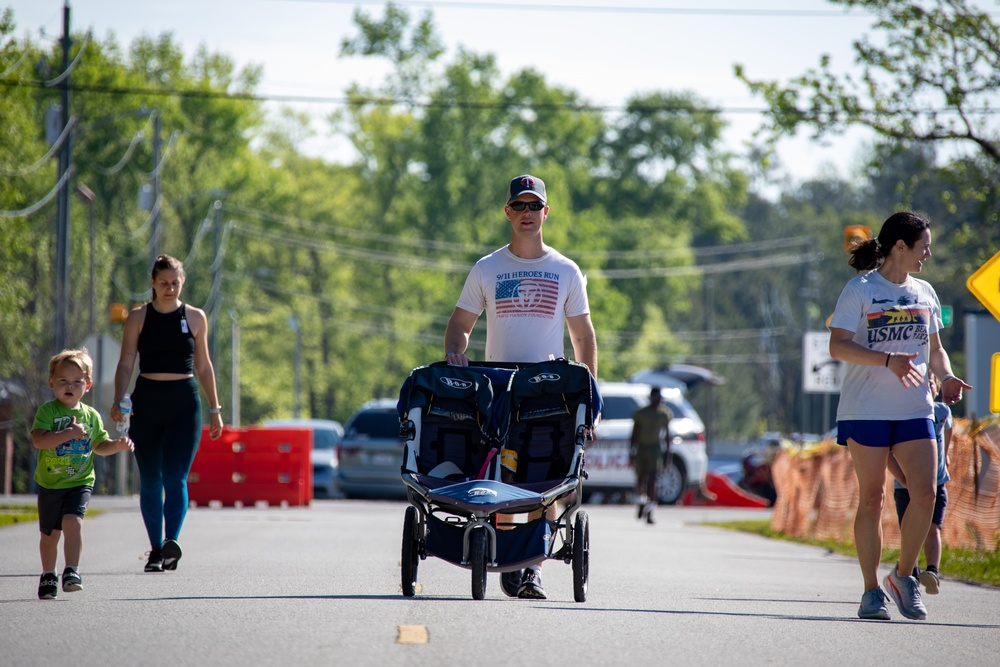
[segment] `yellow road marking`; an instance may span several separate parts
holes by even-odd
[[[426,626],[420,625],[401,625],[396,627],[398,632],[396,644],[428,644],[428,632]]]

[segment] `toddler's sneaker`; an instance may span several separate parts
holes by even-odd
[[[59,581],[57,575],[53,572],[41,574],[38,590],[38,597],[42,600],[55,599],[58,593]]]
[[[65,592],[76,592],[82,590],[82,579],[77,570],[67,567],[64,571],[62,577],[62,590]]]
[[[897,575],[897,568],[893,567],[890,572],[882,581],[886,591],[896,604],[901,614],[907,618],[914,620],[926,620],[926,608],[922,604],[918,581],[911,576],[901,577]]]
[[[862,619],[890,620],[890,616],[886,606],[887,598],[884,592],[879,586],[864,593],[861,602],[858,612],[858,617]]]
[[[919,577],[919,582],[924,586],[927,593],[933,595],[939,594],[940,583],[938,574],[933,571],[925,570],[920,572]]]

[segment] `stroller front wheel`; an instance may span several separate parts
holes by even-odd
[[[481,528],[473,530],[469,536],[469,558],[472,575],[472,595],[474,599],[481,600],[485,597],[487,578],[487,561],[489,534],[486,529]]]
[[[419,562],[418,539],[419,517],[417,508],[413,506],[408,506],[405,511],[402,541],[401,564],[401,579],[403,596],[413,597],[416,591],[417,583],[417,575]]]
[[[574,598],[576,602],[586,602],[589,574],[589,517],[585,511],[578,511],[576,515],[573,533],[573,549],[572,562],[574,589]]]

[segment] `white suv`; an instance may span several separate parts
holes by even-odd
[[[629,461],[630,442],[634,412],[649,403],[650,385],[636,383],[600,382],[599,387],[604,404],[601,420],[595,430],[595,439],[588,443],[585,454],[585,466],[588,476],[583,485],[586,492],[633,491],[635,484],[635,472]],[[658,481],[659,503],[676,504],[687,488],[700,488],[704,482],[708,467],[704,423],[677,387],[661,387],[663,402],[674,414],[669,426],[671,445],[671,466],[665,467]]]

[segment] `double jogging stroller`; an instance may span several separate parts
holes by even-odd
[[[414,368],[401,389],[398,407],[405,444],[401,474],[410,504],[404,516],[401,569],[402,591],[407,598],[415,595],[419,561],[431,555],[472,571],[472,598],[484,599],[488,572],[511,572],[554,558],[572,564],[575,601],[586,601],[589,565],[589,521],[587,513],[579,509],[582,499],[585,442],[602,403],[595,382],[585,365],[563,359],[529,364],[461,367],[440,363]],[[544,516],[550,507],[555,507],[555,520]]]

